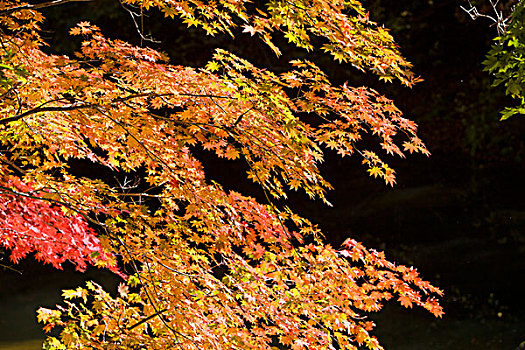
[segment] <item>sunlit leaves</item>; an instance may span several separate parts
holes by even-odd
[[[69,213],[67,209],[61,210],[60,200],[55,200],[50,194],[39,191],[35,191],[15,177],[4,176],[0,171],[0,246],[11,250],[11,260],[17,262],[34,251],[36,260],[51,264],[57,268],[61,268],[61,264],[66,261],[72,261],[80,271],[84,271],[88,264],[95,264],[116,270],[114,259],[104,250],[94,232],[88,225],[84,217],[77,212]]]
[[[93,283],[63,292],[64,304],[55,310],[39,309],[38,318],[48,332],[57,326],[61,335],[47,339],[48,349],[271,349],[278,342],[293,349],[382,348],[371,333],[375,325],[365,317],[393,298],[405,306],[419,306],[440,317],[443,311],[434,297],[442,292],[420,278],[414,269],[389,262],[383,255],[349,239],[339,251],[324,243],[320,229],[288,209],[272,204],[273,198],[284,199],[290,190],[304,191],[308,196],[326,201],[326,191],[332,188],[318,169],[327,148],[343,156],[360,156],[369,174],[393,185],[395,172],[379,156],[379,152],[404,157],[405,152],[429,153],[416,134],[416,124],[404,118],[390,99],[367,87],[334,86],[320,68],[306,60],[291,60],[289,70],[277,75],[225,50],[218,50],[203,70],[171,65],[168,58],[154,50],[105,37],[97,26],[83,21],[70,31],[84,40],[75,58],[47,54],[38,35],[39,13],[23,10],[1,16],[0,171],[0,243],[11,251],[15,261],[34,251],[37,257],[58,267],[68,259],[82,269],[91,264],[114,268],[117,256],[131,275],[111,294]],[[414,81],[407,62],[400,56],[388,31],[373,24],[358,1],[271,1],[263,7],[239,0],[209,2],[191,1],[130,1],[124,2],[149,10],[160,9],[168,17],[180,16],[189,25],[204,28],[208,34],[229,31],[238,24],[250,35],[258,36],[278,53],[271,36],[280,30],[292,44],[313,50],[313,36],[326,41],[321,48],[342,62],[349,62],[360,69],[370,69],[387,82],[395,77],[410,86]],[[259,185],[266,196],[266,205],[209,180],[195,154],[198,148],[227,160],[242,160],[247,166],[247,177]],[[86,168],[85,177],[73,175],[76,163]],[[16,4],[2,1],[3,8]]]
[[[400,56],[397,47],[388,31],[370,20],[366,11],[358,1],[326,0],[305,1],[301,0],[286,1],[274,0],[270,1],[264,6],[256,5],[256,9],[248,12],[245,0],[217,2],[211,3],[205,6],[199,2],[189,1],[162,2],[127,0],[128,3],[140,5],[147,9],[155,5],[168,16],[179,15],[188,26],[200,26],[211,36],[219,32],[231,33],[231,29],[241,24],[243,31],[253,36],[257,34],[278,56],[281,50],[276,46],[272,37],[275,32],[281,32],[289,42],[307,50],[314,49],[313,38],[322,38],[326,41],[320,48],[332,55],[336,61],[350,63],[358,69],[368,69],[387,81],[397,77],[402,83],[410,86],[417,80],[410,71],[411,64]]]

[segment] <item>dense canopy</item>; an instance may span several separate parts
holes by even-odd
[[[274,202],[296,189],[325,202],[325,190],[332,188],[319,171],[324,146],[344,155],[360,155],[370,174],[393,184],[395,171],[380,159],[377,149],[403,157],[405,151],[429,153],[416,134],[416,124],[402,116],[390,99],[367,87],[335,86],[315,63],[302,59],[292,60],[288,71],[276,74],[220,48],[204,69],[170,65],[168,57],[152,49],[107,38],[96,25],[82,21],[69,32],[84,39],[75,58],[48,53],[38,28],[44,19],[37,9],[54,3],[33,5],[10,1],[0,1],[1,58],[0,69],[0,245],[11,250],[14,262],[34,251],[36,258],[59,268],[67,259],[83,271],[89,263],[110,269],[125,278],[116,295],[91,282],[74,290],[64,291],[65,305],[54,310],[40,309],[37,316],[47,330],[59,326],[60,336],[47,338],[49,349],[268,349],[279,344],[296,349],[353,349],[362,344],[374,349],[382,348],[370,332],[375,325],[365,315],[381,308],[384,301],[394,298],[405,306],[419,305],[439,317],[443,313],[435,298],[441,291],[420,278],[414,268],[392,264],[382,254],[348,238],[338,250],[325,243],[321,232],[307,220]],[[211,35],[241,26],[248,35],[261,38],[277,55],[279,50],[272,38],[279,33],[301,49],[322,49],[339,61],[374,73],[387,82],[396,79],[408,87],[417,81],[387,30],[370,21],[360,2],[319,0],[272,1],[266,4],[232,0],[203,3],[199,1],[122,1],[140,11],[158,11],[200,27]],[[206,178],[203,167],[194,154],[199,147],[227,159],[244,159],[248,168],[247,177],[262,187],[267,197],[263,204]],[[79,162],[94,169],[87,177],[75,172]],[[363,142],[364,135],[372,135],[377,144]]]

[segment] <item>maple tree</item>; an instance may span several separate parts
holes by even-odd
[[[164,55],[152,49],[106,38],[95,25],[82,21],[69,33],[85,39],[75,58],[46,53],[38,28],[44,19],[38,8],[68,2],[64,0],[36,5],[4,0],[0,2],[1,53],[0,74],[0,245],[10,250],[14,262],[34,251],[36,258],[58,267],[68,259],[82,270],[89,264],[111,269],[125,278],[115,296],[93,282],[63,293],[65,305],[37,311],[46,331],[58,326],[61,335],[45,340],[47,349],[260,349],[285,346],[295,349],[329,349],[382,348],[371,332],[375,325],[365,314],[380,310],[384,301],[395,298],[405,307],[420,306],[440,317],[443,312],[435,297],[443,292],[420,278],[415,268],[393,264],[382,254],[348,238],[338,250],[325,243],[320,229],[286,207],[279,207],[271,201],[284,198],[289,190],[302,190],[309,196],[326,202],[325,191],[331,188],[317,168],[323,160],[323,147],[335,150],[341,155],[360,155],[371,176],[383,178],[389,185],[395,183],[394,170],[362,142],[365,134],[374,135],[385,153],[404,157],[404,152],[429,154],[416,132],[416,124],[403,117],[392,101],[368,87],[334,86],[316,64],[305,60],[292,60],[289,71],[277,75],[219,48],[203,70],[171,65]],[[263,6],[242,0],[226,0],[217,2],[122,0],[142,11],[158,9],[168,17],[178,17],[212,35],[241,26],[246,34],[259,38],[279,55],[273,36],[280,32],[292,43],[309,51],[318,46],[338,60],[377,74],[381,79],[411,86],[417,81],[387,30],[371,22],[359,1],[296,0],[272,1]],[[226,159],[244,159],[249,168],[247,177],[262,187],[267,195],[266,205],[234,191],[225,191],[221,185],[206,178],[202,165],[191,150],[200,147]],[[113,173],[116,177],[75,175],[72,160],[95,164]]]

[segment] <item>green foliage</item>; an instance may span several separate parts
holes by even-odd
[[[522,1],[516,7],[512,16],[512,20],[505,34],[494,39],[494,43],[484,62],[485,70],[492,74],[494,79],[493,86],[505,85],[505,94],[510,96],[518,102],[517,106],[507,107],[502,111],[502,121],[514,115],[519,114],[525,114],[525,22],[525,5]]]
[[[0,87],[1,87],[7,90],[14,84],[14,79],[5,74],[4,71],[11,71],[14,76],[18,78],[17,80],[26,81],[24,79],[27,75],[27,70],[20,65],[14,65],[10,62],[15,53],[11,50],[6,50],[0,57]]]

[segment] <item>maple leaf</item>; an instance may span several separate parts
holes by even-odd
[[[386,183],[392,186],[396,183],[395,176],[393,173],[388,173],[390,174],[385,174],[384,177]]]
[[[122,283],[120,283],[118,287],[118,292],[121,297],[126,298],[128,296],[129,290],[128,286]]]
[[[239,154],[238,150],[231,146],[228,146],[224,154],[226,158],[231,160],[239,158]]]
[[[405,151],[407,151],[407,150],[411,153],[419,151],[418,150],[418,146],[410,142],[404,142],[403,145]]]
[[[370,169],[366,170],[370,173],[370,175],[375,177],[384,175],[383,174],[383,171],[378,167],[375,166]]]
[[[55,325],[56,324],[50,323],[49,323],[45,325],[41,328],[43,329],[45,333],[47,333],[51,332]],[[45,321],[40,321],[43,322]]]
[[[398,299],[401,305],[407,308],[411,308],[412,306],[412,300],[408,296],[400,295]]]
[[[243,32],[250,33],[251,36],[255,35],[256,31],[257,32],[256,28],[255,28],[252,26],[246,24],[246,25],[241,26],[244,28],[243,31]]]

